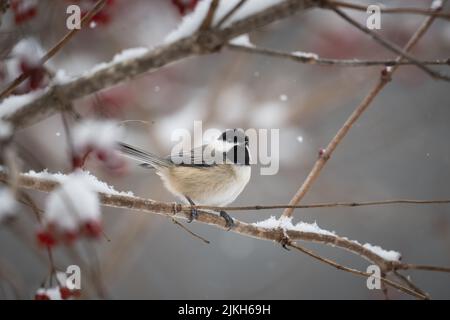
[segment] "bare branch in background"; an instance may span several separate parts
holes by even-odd
[[[390,14],[408,14],[423,15],[446,19],[450,19],[450,13],[442,12],[436,12],[432,10],[428,9],[424,9],[412,7],[394,7],[390,8],[388,7],[380,6],[380,12]],[[344,8],[351,9],[364,12],[367,12],[367,5],[363,5],[355,3],[351,3],[342,1],[338,1],[332,0],[332,4],[339,7]]]
[[[198,205],[193,207],[200,209],[218,211],[222,210],[231,211],[241,211],[262,210],[283,209],[287,208],[296,209],[331,208],[342,207],[354,207],[369,206],[388,205],[401,204],[420,205],[443,204],[450,204],[450,199],[434,200],[421,200],[396,199],[392,200],[371,201],[363,202],[341,202],[319,203],[299,205],[288,205],[284,204],[278,205],[264,205],[242,206],[227,206],[223,207],[217,206],[212,206]]]
[[[221,18],[215,27],[218,28],[219,28],[241,7],[247,0],[240,0],[230,11]]]
[[[389,41],[375,32],[365,27],[349,16],[344,12],[335,6],[331,5],[331,9],[335,12],[345,20],[358,29],[363,32],[369,35],[373,39],[381,45],[391,51],[399,55],[412,63],[435,79],[439,79],[447,81],[450,81],[450,77],[433,70],[424,65],[418,60],[414,57],[408,53],[408,51],[403,49],[399,47],[395,44]],[[432,15],[430,18],[436,19]]]
[[[349,59],[336,59],[320,58],[318,54],[314,53],[301,53],[299,54],[286,52],[270,49],[233,44],[229,43],[227,47],[232,50],[279,58],[285,58],[300,63],[305,64],[318,65],[331,66],[354,67],[383,66],[406,65],[414,65],[414,63],[409,61],[383,60],[371,60]],[[450,65],[450,58],[445,59],[418,61],[423,65]]]
[[[391,67],[387,67],[381,71],[381,74],[377,83],[349,117],[333,138],[325,149],[321,151],[318,158],[308,176],[289,203],[291,205],[296,205],[301,201],[317,178],[318,178],[322,170],[334,151],[354,124],[367,108],[379,93],[386,85],[390,81],[393,74],[397,69],[398,65]],[[431,16],[426,19],[409,40],[402,51],[409,52],[415,44],[416,44],[429,28],[435,19],[435,17]],[[286,208],[283,213],[282,217],[291,217],[293,213],[293,208]],[[400,62],[404,60],[404,56],[400,55],[395,59]],[[436,13],[443,9],[442,7],[435,9]]]
[[[324,263],[334,267],[337,269],[357,275],[365,277],[370,277],[374,275],[372,274],[344,266],[335,262],[335,261],[322,257],[316,253],[301,246],[295,243],[290,242],[287,245],[294,248],[299,251],[304,253]],[[407,294],[415,297],[421,299],[428,299],[429,297],[421,292],[419,288],[410,289],[401,285],[382,276],[379,278],[383,283],[393,287]]]
[[[205,33],[201,32],[155,49],[142,56],[116,63],[63,84],[56,84],[48,88],[45,93],[31,102],[26,104],[11,114],[4,116],[5,120],[10,121],[15,128],[22,128],[40,121],[52,115],[59,110],[58,97],[64,96],[69,101],[75,100],[130,79],[142,73],[152,71],[174,62],[194,55],[215,52],[232,38],[267,25],[273,22],[290,16],[298,12],[316,6],[306,0],[287,0],[238,21],[222,29],[215,29]]]

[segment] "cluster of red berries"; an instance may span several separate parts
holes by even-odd
[[[180,14],[181,15],[183,16],[190,12],[194,10],[198,2],[198,0],[171,0],[174,6],[176,7]]]
[[[46,289],[41,288],[37,291],[34,297],[34,300],[51,300],[51,294],[47,291],[52,290],[58,290],[60,296],[62,300],[67,300],[71,298],[78,298],[82,295],[80,290],[72,290],[66,287],[60,286],[56,288]]]
[[[59,243],[70,245],[74,243],[78,238],[83,237],[94,239],[99,238],[102,233],[102,227],[100,221],[87,221],[80,225],[80,227],[76,230],[69,230],[62,231],[53,224],[48,225],[37,233],[37,240],[40,245],[46,247],[53,247]]]
[[[14,20],[17,26],[18,25],[24,23],[34,18],[37,14],[37,0],[11,0],[10,6],[12,11],[14,15]]]
[[[14,92],[14,94],[22,94],[39,89],[44,87],[48,84],[49,80],[49,74],[47,69],[40,63],[36,64],[30,63],[25,59],[22,58],[20,61],[20,71],[23,73],[28,75],[28,79],[25,82],[24,86],[17,88]]]
[[[30,92],[47,86],[50,80],[49,71],[41,62],[40,59],[43,54],[43,51],[39,43],[34,38],[27,38],[18,42],[12,50],[9,58],[4,60],[0,64],[0,83],[3,82],[7,83],[11,82],[22,74],[26,74],[28,77],[24,82],[13,91],[13,94],[25,94]]]

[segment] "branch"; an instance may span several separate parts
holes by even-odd
[[[219,5],[220,0],[212,0],[210,5],[209,10],[200,27],[200,31],[205,31],[209,29],[210,29],[211,26],[214,18],[214,16]]]
[[[248,0],[240,0],[229,12],[222,17],[218,23],[217,22],[216,28],[220,28],[237,10]]]
[[[301,201],[317,178],[318,178],[324,166],[334,151],[354,124],[364,112],[382,89],[383,89],[390,80],[392,76],[399,66],[395,65],[392,67],[387,67],[383,69],[377,83],[364,99],[357,107],[336,134],[325,149],[321,151],[318,159],[315,163],[312,169],[303,183],[291,200],[289,204],[292,205],[296,205]],[[406,52],[410,51],[415,44],[416,44],[429,28],[434,21],[436,17],[428,17],[416,31],[402,50]],[[290,217],[293,213],[293,208],[286,208],[281,216],[285,217]],[[395,60],[399,62],[404,60],[404,56],[400,55]],[[438,13],[443,7],[434,10]]]
[[[395,270],[407,270],[411,269],[444,272],[450,272],[450,268],[423,265],[409,264],[393,260],[388,260],[371,250],[357,242],[332,234],[299,231],[291,229],[271,228],[264,228],[235,219],[234,218],[235,226],[229,231],[249,237],[281,243],[286,240],[286,236],[291,241],[295,241],[300,240],[304,241],[324,244],[340,248],[355,254],[374,264],[378,265],[383,271],[388,272]],[[100,201],[103,206],[127,209],[161,215],[173,218],[182,218],[188,220],[190,217],[192,207],[174,203],[167,203],[116,193],[100,193],[99,194]],[[34,190],[44,192],[51,192],[60,185],[55,179],[43,178],[25,174],[21,174],[17,185],[21,188]],[[198,216],[195,221],[201,223],[210,225],[220,229],[227,230],[226,223],[220,216],[210,212],[202,210],[198,210]],[[0,181],[7,181],[7,174],[0,170]]]
[[[232,38],[267,25],[275,21],[288,17],[302,10],[317,6],[307,0],[287,0],[235,22],[222,29],[215,29],[197,33],[169,44],[161,46],[141,56],[111,64],[106,67],[63,84],[56,84],[47,88],[43,94],[36,99],[22,106],[10,114],[3,117],[8,121],[17,129],[25,127],[36,123],[54,114],[59,109],[57,98],[63,96],[69,101],[75,100],[130,79],[146,72],[153,71],[176,61],[196,55],[216,52]]]
[[[344,266],[334,261],[327,258],[322,257],[316,253],[303,247],[291,242],[287,245],[294,248],[299,251],[304,253],[324,263],[334,267],[337,269],[357,275],[362,276],[366,278],[375,276],[373,274]],[[383,283],[393,287],[407,294],[411,295],[420,299],[429,299],[429,297],[416,287],[412,287],[412,282],[409,283],[410,288],[405,287],[383,276],[379,278]]]
[[[335,66],[352,67],[382,66],[407,65],[414,65],[414,63],[407,61],[385,60],[370,60],[348,59],[337,59],[319,58],[318,55],[313,53],[309,56],[304,56],[293,53],[291,53],[270,49],[234,44],[228,43],[227,47],[232,50],[256,54],[273,57],[288,59],[299,63],[315,65]],[[450,65],[450,58],[444,59],[421,61],[419,59],[420,64],[425,65]]]
[[[199,205],[193,206],[198,209],[219,211],[223,210],[228,211],[239,211],[260,210],[264,210],[283,209],[287,208],[296,209],[328,208],[343,207],[350,207],[371,206],[380,205],[403,204],[425,205],[434,204],[450,204],[450,199],[434,200],[419,200],[397,199],[392,200],[371,201],[363,202],[340,202],[322,203],[318,203],[299,205],[288,205],[284,204],[278,205],[263,205],[241,206],[213,206]]]
[[[424,65],[418,60],[413,56],[409,54],[407,50],[402,49],[395,44],[387,40],[373,31],[367,28],[349,16],[344,12],[335,6],[331,3],[329,3],[330,9],[337,13],[341,17],[349,23],[364,33],[365,33],[381,45],[387,49],[399,55],[403,58],[408,60],[433,78],[448,81],[450,81],[450,77],[449,77],[431,69]],[[433,16],[428,19],[436,19]]]
[[[409,287],[413,290],[425,296],[429,299],[430,297],[428,293],[422,290],[413,283],[408,276],[404,276],[404,275],[396,271],[395,271],[392,273]]]

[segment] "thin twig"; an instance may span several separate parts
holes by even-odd
[[[413,290],[420,293],[425,296],[429,298],[430,298],[430,295],[426,292],[421,289],[410,280],[409,277],[405,276],[397,271],[395,270],[394,269],[393,274],[402,281]]]
[[[325,149],[321,151],[318,159],[315,163],[312,169],[303,183],[291,200],[289,204],[292,205],[296,205],[301,201],[317,178],[318,178],[323,168],[334,151],[354,124],[368,107],[378,94],[390,80],[393,74],[397,70],[398,65],[383,69],[377,83],[353,112],[336,134]],[[408,52],[413,47],[429,28],[435,19],[435,17],[428,17],[415,32],[409,40],[402,51]],[[290,217],[293,213],[293,208],[286,208],[281,216],[285,217]],[[404,57],[405,56],[401,55],[396,58],[397,61],[403,61]],[[443,7],[434,10],[438,13]]]
[[[423,265],[413,264],[404,263],[395,268],[397,270],[419,270],[426,271],[439,272],[450,273],[450,268],[448,267],[443,267],[427,265]]]
[[[43,65],[57,53],[60,49],[66,45],[71,38],[78,32],[82,29],[78,29],[76,28],[71,30],[67,33],[49,50],[48,50],[44,56],[40,58],[39,64]],[[3,90],[0,94],[0,100],[6,98],[16,88],[31,75],[28,71],[21,74]],[[80,23],[82,27],[92,19],[103,7],[107,0],[98,0],[92,9],[81,19]]]
[[[176,218],[171,217],[172,222],[196,238],[200,239],[202,241],[207,244],[210,244],[210,241],[203,237],[195,233],[189,229],[184,225],[180,222],[175,219]]]
[[[229,49],[243,52],[258,54],[266,56],[289,59],[299,63],[315,65],[333,66],[354,67],[383,66],[406,65],[414,65],[414,63],[407,61],[385,60],[371,60],[349,59],[336,59],[320,58],[315,54],[311,54],[311,56],[304,56],[293,53],[286,52],[270,49],[233,44],[230,43],[226,45]],[[445,59],[429,60],[424,61],[420,60],[419,62],[424,65],[450,65],[450,58]]]
[[[399,55],[403,58],[408,60],[433,78],[448,81],[450,81],[450,77],[433,70],[424,65],[417,59],[413,56],[409,54],[407,50],[402,49],[395,44],[387,40],[383,37],[379,35],[375,32],[367,28],[352,18],[344,12],[335,6],[330,2],[330,9],[335,12],[345,20],[358,29],[369,36],[381,45],[387,49]],[[431,18],[436,18],[432,16]]]
[[[232,9],[221,18],[215,27],[218,28],[220,28],[235,12],[248,0],[240,0]]]
[[[324,208],[347,207],[352,207],[371,206],[380,205],[403,204],[419,205],[442,204],[450,204],[450,199],[440,200],[417,200],[398,199],[394,200],[371,201],[363,202],[338,202],[322,203],[318,203],[299,205],[287,205],[283,204],[279,205],[263,205],[241,206],[215,206],[197,205],[193,207],[199,209],[219,211],[223,210],[228,211],[241,211],[262,210],[283,209],[287,208],[294,209],[303,209]]]
[[[211,26],[214,19],[215,14],[219,4],[220,0],[212,0],[208,11],[206,16],[203,21],[199,29],[200,31],[204,31],[210,29]]]

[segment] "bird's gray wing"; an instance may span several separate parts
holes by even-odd
[[[171,162],[178,165],[187,166],[207,167],[212,166],[217,164],[215,157],[216,154],[214,149],[209,145],[206,144],[201,146],[193,148],[190,150],[185,152],[175,153],[170,155],[165,159],[170,159]]]

